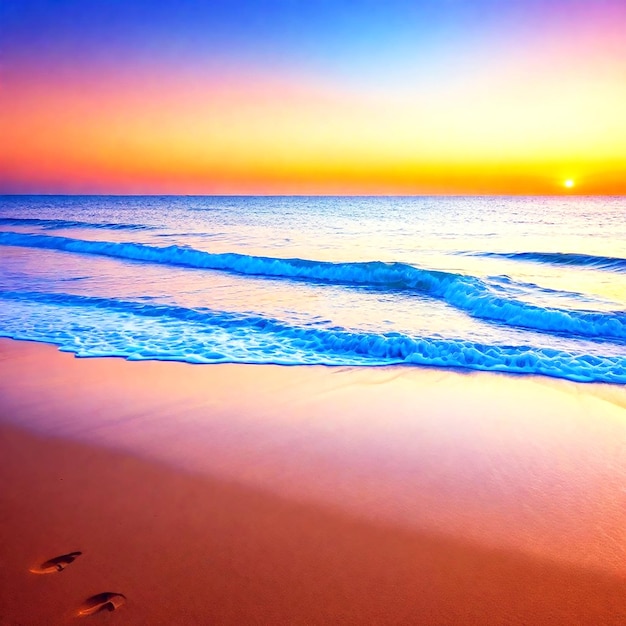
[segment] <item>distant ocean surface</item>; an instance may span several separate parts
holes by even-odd
[[[546,375],[573,380],[626,384],[626,197],[370,197],[4,196],[0,198],[0,336],[51,343],[80,357],[102,356],[183,361],[193,363],[267,363],[293,365],[373,366],[406,364]]]

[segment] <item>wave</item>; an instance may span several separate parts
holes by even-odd
[[[46,230],[52,230],[70,228],[90,228],[112,230],[152,230],[152,226],[121,223],[98,223],[75,220],[52,219],[32,218],[22,218],[0,217],[0,225],[13,226],[35,226],[40,227]]]
[[[504,258],[515,260],[561,265],[568,265],[620,272],[626,272],[626,259],[618,257],[602,256],[577,253],[528,252],[496,253],[498,252],[473,252],[462,254],[474,256]]]
[[[4,232],[0,234],[0,245],[19,246],[58,250],[168,265],[224,271],[250,276],[302,280],[334,285],[363,287],[414,292],[441,300],[473,317],[512,326],[552,333],[589,337],[601,340],[626,339],[626,311],[613,311],[607,312],[546,308],[499,295],[502,287],[496,288],[477,277],[449,272],[425,269],[399,262],[389,263],[379,261],[343,263],[292,258],[286,259],[231,253],[212,253],[181,246],[156,247],[144,244],[78,240],[64,237]]]
[[[584,382],[626,383],[626,357],[588,355],[528,346],[488,345],[466,340],[431,337],[414,337],[400,333],[384,333],[358,332],[336,327],[296,326],[280,320],[253,315],[217,311],[206,308],[197,309],[60,293],[24,292],[4,292],[0,296],[6,302],[37,304],[25,329],[9,303],[0,314],[0,336],[53,343],[80,356],[122,356],[133,360],[154,359],[204,363],[234,362],[291,365],[317,364],[330,365],[378,365],[409,364],[525,374],[538,374]],[[143,318],[150,318],[150,324],[137,323]],[[59,315],[58,307],[65,307],[64,315]],[[135,322],[123,323],[130,315]],[[180,321],[185,330],[182,342]],[[102,322],[113,314],[107,325]]]

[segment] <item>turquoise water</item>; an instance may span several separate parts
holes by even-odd
[[[205,363],[222,362],[375,366],[400,363],[547,375],[583,381],[626,383],[626,199],[593,197],[347,197],[106,197],[6,196],[0,198],[0,336],[53,343],[80,356],[121,356],[131,359],[158,359]]]

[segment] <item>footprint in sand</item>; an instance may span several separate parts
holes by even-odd
[[[47,561],[38,566],[31,568],[29,571],[36,574],[48,574],[62,571],[78,557],[83,553],[79,551],[75,551],[70,553],[58,556]]]
[[[95,614],[105,610],[112,611],[120,607],[126,602],[126,598],[123,594],[111,592],[104,592],[90,597],[83,602],[78,611],[78,616],[87,616]]]

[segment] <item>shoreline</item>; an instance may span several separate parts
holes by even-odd
[[[0,463],[4,484],[0,509],[8,540],[2,554],[2,623],[67,623],[87,596],[109,590],[126,594],[129,602],[117,612],[94,617],[125,623],[494,623],[622,623],[626,617],[625,512],[626,389],[488,374],[464,374],[433,369],[283,368],[276,366],[202,366],[156,361],[129,362],[121,359],[77,359],[48,345],[0,339]],[[64,571],[35,577],[27,569],[73,549],[84,553]]]

